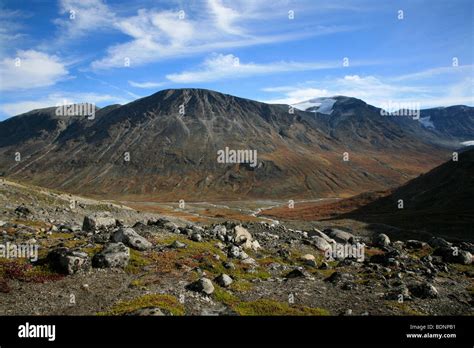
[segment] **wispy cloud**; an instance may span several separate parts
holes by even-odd
[[[162,82],[137,82],[131,81],[129,80],[128,82],[130,86],[137,88],[146,89],[150,89],[160,87],[166,84]]]
[[[207,0],[208,11],[202,12],[198,15],[192,16],[179,10],[173,11],[139,10],[135,16],[127,17],[114,17],[112,26],[132,39],[127,42],[118,44],[108,47],[106,56],[92,62],[91,67],[95,70],[138,66],[167,59],[211,52],[221,49],[226,49],[283,42],[311,37],[355,30],[356,28],[345,25],[339,26],[335,25],[329,26],[320,25],[305,27],[305,30],[284,31],[278,30],[279,26],[272,26],[272,30],[262,31],[260,24],[262,19],[271,19],[274,14],[261,11],[268,4],[240,1],[225,4],[219,0]]]
[[[220,54],[214,54],[203,62],[202,66],[198,70],[190,71],[186,71],[174,74],[169,74],[165,77],[171,81],[177,83],[185,83],[206,82],[232,78],[241,78],[251,76],[285,72],[317,70],[338,68],[342,66],[340,62],[285,62],[285,61],[265,63],[266,64],[248,63],[240,62],[239,58],[231,54],[226,55]]]
[[[23,51],[19,50],[16,57],[5,58],[0,61],[0,91],[24,90],[34,88],[45,87],[53,85],[59,81],[67,78],[69,73],[64,63],[56,55],[48,55],[44,53],[33,50]]]
[[[30,100],[22,100],[9,103],[0,104],[0,111],[8,116],[12,116],[24,113],[36,109],[50,107],[66,103],[66,104],[75,103],[89,103],[98,104],[102,103],[113,104],[124,104],[130,102],[131,100],[108,94],[84,93],[53,93],[41,98]]]

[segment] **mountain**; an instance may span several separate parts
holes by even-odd
[[[456,106],[443,107],[421,110],[420,115],[420,121],[424,126],[432,131],[436,134],[440,134],[444,137],[458,139],[456,140],[470,141],[474,140],[474,107],[472,107],[461,105]]]
[[[441,133],[435,133],[410,119],[397,117],[382,117],[378,109],[358,99],[347,97],[335,97],[330,116],[326,114],[291,109],[288,105],[272,105],[202,89],[172,89],[158,92],[125,105],[116,105],[96,110],[95,118],[56,115],[54,108],[39,109],[0,122],[0,169],[5,175],[38,185],[78,193],[114,198],[161,200],[227,200],[253,198],[268,198],[289,199],[309,197],[346,196],[366,191],[396,186],[443,162],[452,152],[454,135],[446,142]],[[226,149],[235,150],[257,150],[258,165],[254,167],[248,163],[218,163],[218,151]],[[342,161],[345,151],[349,156],[349,161]],[[17,153],[21,154],[21,161],[14,161]]]
[[[347,218],[353,218],[371,222],[381,222],[403,228],[428,230],[432,233],[443,232],[445,237],[450,238],[456,237],[463,240],[473,240],[472,231],[474,220],[474,147],[460,153],[457,161],[450,160],[425,174],[421,175],[395,190],[391,194],[377,199],[343,216]],[[403,200],[403,209],[398,208],[399,200]]]

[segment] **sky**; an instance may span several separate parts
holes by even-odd
[[[318,97],[345,95],[362,99],[371,105],[380,106],[390,103],[417,103],[423,108],[464,104],[474,106],[473,80],[474,72],[474,0],[312,0],[137,0],[133,1],[93,0],[0,0],[0,120],[34,109],[66,103],[89,102],[101,107],[112,104],[124,104],[168,88],[203,88],[270,103],[292,104]]]

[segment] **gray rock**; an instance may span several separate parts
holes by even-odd
[[[472,263],[472,254],[467,251],[463,250],[459,250],[458,248],[452,247],[442,247],[435,250],[434,254],[437,255],[441,256],[443,261],[446,262],[452,263],[465,264],[467,265]]]
[[[410,289],[411,294],[416,297],[423,298],[437,298],[438,296],[438,291],[432,284],[428,283],[422,283],[418,284],[414,284],[409,287]]]
[[[141,308],[125,314],[127,316],[162,316],[166,315],[161,311],[161,309],[157,307],[148,307],[146,308]]]
[[[232,245],[228,250],[228,257],[237,258],[239,257],[240,253],[240,248],[236,246]]]
[[[438,237],[432,237],[429,241],[428,243],[431,247],[435,248],[444,247],[451,247],[452,245],[451,243],[442,238]]]
[[[51,267],[62,273],[70,275],[73,274],[89,270],[91,266],[91,263],[87,254],[83,252],[70,250],[67,248],[58,248],[53,250],[48,254],[47,258],[49,263],[50,263]]]
[[[110,228],[115,227],[116,223],[116,222],[115,218],[105,216],[98,214],[99,215],[94,215],[86,216],[84,217],[82,229],[85,231],[93,231],[102,229],[106,229]]]
[[[315,228],[311,231],[308,231],[307,234],[309,238],[317,237],[322,238],[328,242],[328,243],[332,243],[334,240],[324,233],[319,230]]]
[[[123,244],[124,243],[111,243],[105,246],[103,250],[98,253],[93,257],[92,262],[93,267],[100,268],[123,268],[127,266],[130,258],[130,249]]]
[[[197,242],[201,242],[203,239],[201,235],[202,234],[197,233],[193,233],[190,238],[192,240]]]
[[[344,273],[338,272],[336,271],[327,278],[324,280],[333,283],[345,282],[349,282],[354,280],[354,276],[353,275],[348,273]]]
[[[189,288],[194,291],[200,292],[209,295],[213,293],[215,289],[210,279],[204,277],[202,278],[201,278],[197,281],[189,285]]]
[[[134,229],[130,228],[121,228],[112,235],[112,241],[117,243],[121,242],[130,247],[134,249],[143,251],[151,248],[152,244],[147,240],[143,237],[138,234]]]
[[[374,244],[377,246],[382,247],[386,247],[390,245],[390,241],[389,237],[385,234],[378,234],[374,239]]]
[[[172,248],[179,249],[186,248],[186,244],[176,240],[169,246]]]
[[[317,266],[315,258],[315,256],[311,254],[306,254],[302,256],[301,256],[300,260],[305,264],[309,266],[315,267]]]
[[[330,228],[323,231],[327,234],[327,235],[339,243],[349,243],[350,240],[355,238],[352,234],[341,230]]]
[[[216,283],[223,287],[227,287],[231,285],[233,282],[232,278],[226,274],[224,273],[220,275],[215,279]]]
[[[316,236],[313,236],[311,239],[312,245],[319,250],[325,252],[323,251],[330,250],[331,248],[331,246],[328,241],[327,242],[324,238]]]
[[[242,246],[243,248],[247,249],[251,249],[252,247],[252,243],[253,239],[252,236],[249,231],[242,226],[240,225],[239,225],[234,227],[232,236],[235,243]]]
[[[309,274],[302,268],[299,267],[294,269],[287,274],[286,274],[285,278],[289,279],[294,278],[308,278],[309,276]]]

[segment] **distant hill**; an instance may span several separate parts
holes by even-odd
[[[384,223],[403,228],[418,229],[433,233],[440,233],[449,238],[459,238],[467,240],[474,240],[474,147],[461,153],[457,162],[451,160],[437,167],[429,172],[410,181],[386,196],[375,200],[349,213],[340,216],[371,222]],[[398,203],[399,199],[403,200],[403,209],[398,209]]]

